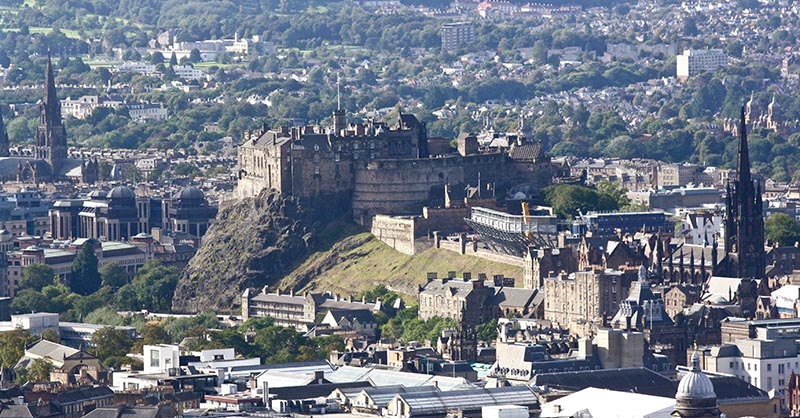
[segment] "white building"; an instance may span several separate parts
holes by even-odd
[[[168,115],[167,109],[161,103],[132,103],[128,105],[129,114],[132,120],[136,121],[163,120],[167,119]]]
[[[57,331],[61,339],[62,343],[74,347],[81,347],[92,346],[91,340],[94,334],[99,330],[108,327],[108,325],[103,325],[84,323],[60,322],[58,313],[53,313],[40,312],[38,313],[24,314],[11,316],[11,321],[4,322],[0,322],[0,332],[6,332],[18,329],[24,329],[34,335],[40,335],[46,330],[50,330]],[[112,328],[125,331],[131,338],[135,338],[137,330],[133,327],[117,326]]]
[[[143,62],[126,62],[116,67],[117,71],[122,73],[131,72],[143,75],[152,75],[157,73],[156,66],[157,65],[149,63]]]
[[[97,95],[89,95],[73,99],[69,97],[61,101],[61,110],[63,115],[69,115],[79,119],[84,119],[91,115],[96,108],[101,107],[105,107],[115,109],[123,106],[125,101],[120,97],[101,97]]]
[[[191,66],[185,65],[187,66],[176,65],[173,69],[177,77],[187,81],[196,80],[202,80],[207,79],[208,75],[204,72]]]
[[[786,385],[787,381],[792,372],[800,371],[800,354],[794,338],[800,330],[800,326],[796,325],[756,327],[756,338],[739,339],[732,344],[728,343],[703,349],[702,354],[703,358],[702,367],[704,371],[733,375],[765,391],[775,390],[785,399]]]
[[[727,67],[728,63],[728,59],[727,55],[723,50],[719,49],[693,50],[688,48],[684,53],[677,56],[677,78],[683,80],[701,73],[706,72],[713,71],[720,67]]]
[[[166,344],[159,344],[157,345],[145,345],[143,348],[143,360],[144,366],[142,371],[146,374],[168,373],[171,369],[179,368],[179,363],[180,351],[178,345]]]

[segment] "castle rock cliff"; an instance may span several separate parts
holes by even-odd
[[[245,288],[271,286],[303,261],[314,249],[317,241],[315,233],[331,221],[347,211],[336,199],[326,200],[324,208],[314,206],[314,202],[304,202],[285,195],[264,191],[255,197],[241,200],[221,210],[215,222],[204,237],[201,246],[182,273],[173,298],[172,308],[174,312],[191,313],[210,310],[222,313],[240,310],[240,297]]]

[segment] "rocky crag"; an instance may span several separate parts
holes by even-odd
[[[192,313],[211,309],[220,313],[239,311],[240,296],[245,288],[273,285],[307,258],[324,240],[323,233],[347,214],[347,206],[336,199],[327,199],[323,202],[302,202],[298,199],[264,191],[256,197],[242,200],[222,209],[213,225],[203,239],[203,243],[182,274],[174,294],[172,307],[174,312]]]

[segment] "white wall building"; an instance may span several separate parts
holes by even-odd
[[[129,114],[132,120],[136,121],[165,120],[168,116],[168,112],[166,107],[159,103],[132,103],[128,105]]]
[[[174,369],[179,367],[179,359],[180,351],[178,345],[166,344],[159,344],[157,345],[145,345],[143,348],[143,361],[144,365],[143,372],[146,374],[168,373],[170,369]]]
[[[733,344],[724,344],[704,349],[702,367],[704,371],[733,375],[765,391],[775,390],[785,399],[786,385],[787,381],[792,372],[800,371],[800,356],[795,340],[796,335],[800,331],[800,327],[795,326],[758,327],[756,338],[739,339]]]
[[[683,80],[701,73],[706,72],[713,71],[720,67],[727,67],[728,63],[728,59],[727,55],[723,50],[719,49],[693,50],[688,48],[684,53],[677,56],[677,77]]]
[[[176,65],[173,69],[177,77],[187,81],[196,80],[203,80],[207,79],[208,75],[204,72],[191,66],[185,65],[187,66]]]

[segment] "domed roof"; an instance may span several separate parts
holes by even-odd
[[[176,197],[180,200],[189,200],[200,201],[205,199],[204,193],[198,188],[193,186],[187,186],[180,191]]]
[[[713,385],[709,377],[702,373],[699,366],[699,357],[697,353],[693,353],[690,372],[685,375],[680,381],[676,395],[676,399],[713,399],[717,397],[715,393]]]
[[[109,199],[135,199],[135,193],[131,189],[126,186],[121,185],[116,187],[115,187],[109,191],[106,197]]]
[[[87,196],[91,199],[105,199],[108,193],[109,192],[103,189],[97,189],[90,192]]]

